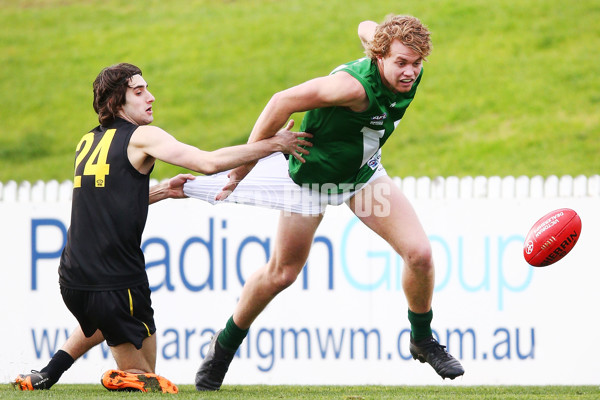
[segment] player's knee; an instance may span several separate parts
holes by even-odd
[[[427,241],[427,243],[421,243],[411,247],[407,252],[405,256],[405,262],[411,269],[426,273],[433,269],[433,265],[432,250],[430,245]]]
[[[295,268],[283,267],[278,270],[272,277],[272,281],[275,291],[279,292],[283,290],[292,285],[295,281],[298,275]]]

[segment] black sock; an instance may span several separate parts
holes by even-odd
[[[63,373],[71,367],[75,360],[66,352],[62,350],[57,351],[49,362],[47,366],[43,368],[40,372],[44,372],[48,373],[48,376],[52,382],[52,384],[56,383],[59,380]]]

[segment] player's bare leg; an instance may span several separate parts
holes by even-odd
[[[209,350],[196,374],[196,389],[200,391],[216,390],[220,388],[230,363],[237,348],[245,336],[251,324],[275,296],[294,282],[305,264],[309,254],[315,232],[322,219],[323,215],[311,216],[281,212],[274,249],[268,263],[254,272],[245,283],[238,303],[232,317],[228,322],[224,332],[220,331],[215,334],[209,346]]]
[[[412,331],[410,349],[413,358],[430,364],[442,378],[453,378],[464,374],[464,370],[459,362],[445,351],[445,346],[440,345],[431,334],[430,324],[432,316],[431,308],[435,275],[430,242],[410,202],[388,176],[382,176],[371,183],[350,200],[349,206],[361,221],[389,243],[392,247],[404,260],[402,282],[408,305]]]
[[[13,386],[21,390],[45,390],[49,389],[59,380],[62,375],[75,361],[89,350],[104,340],[104,338],[100,331],[96,331],[91,337],[87,338],[79,326],[78,326],[69,337],[60,350],[55,353],[46,367],[39,371],[33,370],[28,374],[19,374],[13,382]]]
[[[305,264],[311,248],[315,232],[324,215],[308,216],[294,213],[290,214],[282,212],[279,221],[275,245],[270,259],[266,265],[258,269],[249,277],[242,290],[240,298],[233,315],[233,319],[237,326],[243,329],[248,329],[255,319],[275,296],[294,282]]]
[[[110,348],[117,365],[118,369],[109,370],[104,373],[102,377],[101,382],[106,389],[113,391],[132,391],[151,392],[178,393],[178,387],[164,377],[155,374],[156,354],[156,336],[154,334],[143,340],[141,349],[137,349],[132,343],[124,343]]]
[[[156,335],[154,334],[143,340],[141,349],[136,349],[134,345],[130,343],[125,343],[115,346],[111,346],[110,348],[117,365],[117,368],[124,371],[134,373],[155,373],[156,355]]]
[[[435,275],[429,240],[412,206],[404,195],[388,176],[382,176],[358,192],[349,202],[349,207],[362,222],[390,244],[395,251],[403,258],[404,262],[402,281],[409,308],[416,313],[425,313],[431,309]]]

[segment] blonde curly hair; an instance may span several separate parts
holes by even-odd
[[[392,42],[397,39],[404,45],[417,53],[425,60],[427,56],[431,53],[432,47],[429,30],[421,22],[418,18],[412,16],[400,15],[390,15],[386,17],[385,21],[376,27],[373,39],[365,45],[365,52],[368,57],[374,60],[380,57],[384,57],[388,54]]]

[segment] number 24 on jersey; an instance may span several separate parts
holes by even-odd
[[[104,187],[106,182],[106,177],[110,171],[110,164],[107,163],[108,152],[116,131],[116,129],[111,129],[106,131],[100,141],[93,147],[94,138],[94,134],[91,132],[83,136],[76,149],[78,153],[75,162],[74,188],[81,188],[81,180],[82,176],[77,174],[79,166],[91,151],[90,155],[85,163],[83,170],[83,175],[94,175],[95,187]]]

